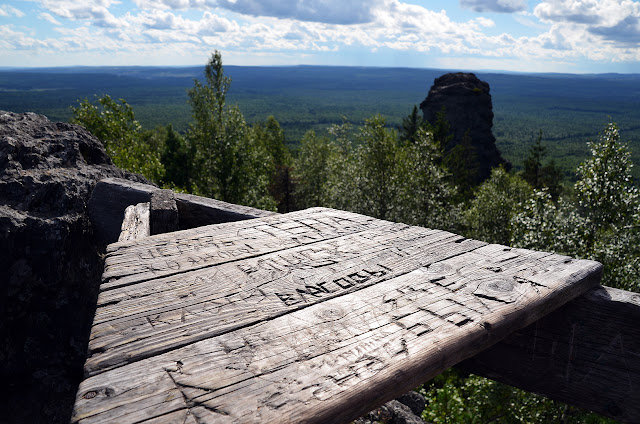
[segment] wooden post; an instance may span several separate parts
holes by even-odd
[[[501,342],[461,364],[468,371],[514,386],[593,411],[621,422],[640,423],[640,294],[628,292],[607,287],[597,287],[524,329],[517,331]]]
[[[147,237],[150,235],[150,204],[147,202],[129,206],[125,209],[124,218],[121,227],[121,232],[118,241],[126,241],[139,239]]]

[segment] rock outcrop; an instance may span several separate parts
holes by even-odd
[[[496,140],[492,133],[493,115],[492,103],[489,83],[479,80],[473,73],[450,73],[437,78],[430,90],[427,97],[420,105],[425,120],[433,125],[436,121],[438,113],[444,108],[446,119],[450,125],[452,133],[452,138],[444,150],[449,151],[462,143],[465,135],[469,136],[477,161],[476,165],[474,182],[478,183],[489,177],[491,168],[502,165],[510,169],[510,164],[503,159],[495,144]]]
[[[413,391],[405,394],[396,399],[386,403],[380,407],[372,411],[355,421],[354,424],[426,424],[420,417],[426,405],[424,397],[418,393]]]
[[[7,409],[3,408],[2,422],[68,422],[77,386],[82,378],[88,335],[95,308],[97,290],[102,270],[100,247],[94,240],[86,206],[94,186],[98,180],[108,177],[118,177],[147,183],[143,177],[123,171],[113,165],[100,141],[80,126],[63,123],[53,123],[43,116],[30,113],[20,114],[0,111],[0,279],[2,294],[2,319],[0,323],[0,359]]]

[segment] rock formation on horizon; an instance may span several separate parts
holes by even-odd
[[[5,384],[5,406],[1,421],[9,423],[66,423],[69,419],[77,385],[82,378],[89,332],[95,309],[97,292],[102,272],[101,247],[95,242],[86,209],[93,188],[100,179],[114,177],[149,183],[142,177],[122,170],[113,165],[99,140],[81,126],[51,122],[44,116],[31,113],[20,114],[0,111],[0,271],[2,320],[0,324],[0,342],[1,376]]]
[[[473,73],[449,73],[435,79],[426,99],[420,105],[425,120],[433,125],[436,121],[438,113],[444,108],[446,119],[450,125],[453,137],[444,150],[449,151],[454,147],[461,144],[465,133],[469,135],[478,163],[475,180],[478,184],[490,176],[491,169],[502,164],[508,169],[512,166],[501,155],[495,144],[496,140],[492,133],[493,117],[492,103],[489,83],[479,80]]]

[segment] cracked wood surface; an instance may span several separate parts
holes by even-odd
[[[486,348],[598,284],[601,272],[601,264],[552,254],[483,243],[441,231],[388,222],[342,211],[318,208],[289,214],[199,228],[110,245],[85,367],[87,378],[80,386],[73,414],[73,422],[194,422],[348,422]]]

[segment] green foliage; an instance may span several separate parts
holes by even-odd
[[[297,204],[300,208],[323,206],[331,204],[330,195],[329,183],[332,173],[332,165],[336,163],[339,152],[337,146],[326,137],[318,137],[314,131],[310,131],[306,133],[301,142],[294,168],[294,179],[296,182],[296,192],[295,192]]]
[[[161,156],[161,160],[165,168],[165,175],[163,179],[163,184],[168,187],[189,192],[192,190],[192,182],[194,170],[193,167],[195,152],[192,145],[188,144],[184,137],[175,132],[172,125],[167,125],[164,146]]]
[[[627,145],[619,141],[619,132],[616,124],[610,123],[605,129],[598,143],[589,143],[592,156],[580,165],[577,171],[579,178],[575,185],[575,189],[579,204],[584,210],[590,222],[589,233],[594,234],[601,234],[610,231],[619,231],[627,226],[632,225],[637,221],[639,196],[637,187],[632,184],[631,175],[631,169],[633,165],[630,160],[630,152]]]
[[[285,135],[279,123],[273,116],[269,116],[264,124],[260,123],[256,124],[252,127],[252,135],[267,153],[267,160],[266,169],[269,179],[268,191],[277,203],[277,208],[279,212],[283,213],[291,211],[294,209],[292,170],[292,157],[285,143]]]
[[[195,190],[200,194],[233,203],[243,204],[268,209],[275,209],[275,202],[268,192],[270,169],[272,165],[265,145],[253,136],[237,106],[227,106],[226,96],[231,83],[231,79],[225,76],[220,53],[215,51],[205,68],[205,83],[195,80],[193,88],[189,90],[189,101],[192,107],[194,120],[188,133],[188,138],[195,147]]]
[[[357,185],[355,211],[382,219],[392,219],[397,200],[399,185],[399,176],[397,170],[400,159],[400,148],[396,131],[385,127],[385,121],[382,116],[378,115],[366,120],[357,137],[360,143],[355,153],[356,168],[353,176]]]
[[[162,142],[153,131],[143,131],[141,126],[135,118],[133,108],[122,98],[119,104],[106,94],[94,104],[85,99],[76,108],[72,107],[73,117],[72,121],[83,126],[102,141],[107,152],[116,166],[129,171],[139,173],[153,181],[160,182],[164,173],[164,169],[160,161],[160,152],[162,148]]]
[[[420,388],[419,392],[426,398],[427,406],[421,417],[426,421],[434,423],[469,424],[498,422],[509,424],[532,423],[551,423],[580,424],[612,423],[615,422],[583,411],[577,408],[566,405],[475,375],[466,375],[454,369],[446,371]]]
[[[466,228],[466,236],[492,243],[509,244],[511,237],[510,222],[526,201],[532,196],[533,192],[528,183],[518,176],[510,174],[501,167],[492,170],[491,177],[479,186],[476,192],[475,197],[464,212],[463,218]]]
[[[572,203],[563,199],[556,203],[546,189],[534,190],[533,196],[521,205],[519,213],[512,218],[511,225],[512,231],[511,244],[517,247],[522,247],[565,254],[578,257],[585,257],[585,240],[583,236],[583,230],[585,226],[585,219],[579,212]]]
[[[334,124],[327,130],[331,136],[331,141],[338,154],[330,155],[329,170],[329,178],[327,182],[328,203],[323,206],[352,211],[357,210],[361,210],[357,204],[360,197],[358,193],[358,185],[356,176],[358,169],[352,135],[352,126],[343,116],[343,122],[340,124]]]
[[[383,219],[402,221],[410,224],[453,229],[458,211],[452,200],[455,196],[455,188],[447,181],[448,175],[442,164],[442,153],[432,134],[422,127],[416,133],[413,143],[400,141],[396,130],[386,127],[384,118],[378,115],[366,121],[353,138],[350,124],[333,125],[330,129],[332,139],[317,136],[312,132],[305,135],[296,162],[297,195],[300,206],[326,206],[349,210]]]
[[[417,105],[414,105],[411,114],[404,118],[403,117],[401,128],[401,140],[408,142],[415,143],[418,131],[424,126],[423,121],[419,114]]]
[[[448,172],[442,164],[442,150],[439,144],[433,139],[433,134],[424,128],[420,128],[415,137],[415,142],[404,145],[398,167],[399,193],[396,206],[397,212],[394,218],[405,223],[433,228],[450,229],[455,229],[459,212],[453,201],[456,195],[455,187],[448,182]]]
[[[618,127],[610,122],[601,135],[599,143],[589,143],[592,157],[585,161],[578,169],[579,180],[575,183],[575,190],[578,203],[585,217],[585,224],[583,231],[583,238],[586,243],[584,255],[600,261],[605,265],[604,283],[629,290],[640,291],[640,282],[637,277],[640,269],[640,197],[637,187],[632,183],[631,170],[633,165],[630,160],[630,152],[627,144],[620,142]]]
[[[590,143],[592,156],[578,168],[579,179],[574,186],[577,204],[561,199],[556,205],[546,190],[536,191],[534,198],[527,202],[512,222],[512,241],[514,245],[542,250],[549,250],[574,256],[598,260],[604,264],[603,284],[629,290],[640,291],[640,282],[637,277],[640,266],[640,199],[637,188],[632,184],[630,153],[627,145],[619,141],[619,134],[615,124],[608,124],[597,143]]]
[[[437,112],[436,117],[436,121],[432,123],[429,123],[429,131],[431,131],[434,139],[438,144],[440,148],[446,151],[449,146],[449,144],[453,138],[453,136],[450,124],[446,117],[446,110],[444,105],[441,110]]]
[[[538,138],[535,144],[530,147],[528,154],[523,163],[524,169],[521,176],[535,189],[539,189],[546,188],[553,199],[557,200],[562,190],[561,179],[562,181],[562,173],[553,160],[545,165],[543,161],[547,154],[547,149],[542,144],[542,131],[540,131]]]
[[[457,187],[460,194],[460,200],[470,199],[478,178],[479,164],[475,149],[468,131],[466,131],[459,144],[456,145],[445,154],[443,162],[445,167],[449,170],[453,184]]]

